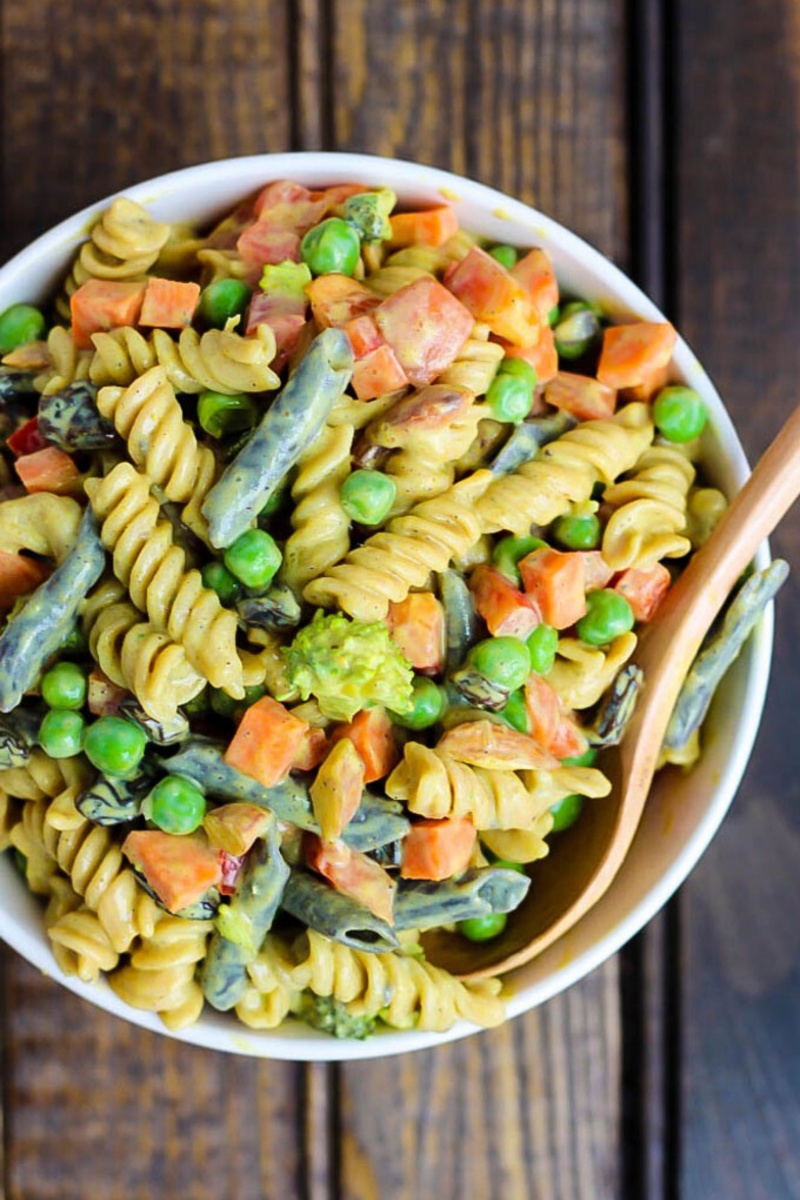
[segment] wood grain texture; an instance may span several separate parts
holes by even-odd
[[[412,158],[471,175],[539,205],[620,259],[627,254],[627,217],[621,168],[624,161],[621,79],[621,6],[611,0],[582,4],[537,2],[495,7],[460,3],[368,3],[364,0],[335,6],[333,87],[333,147]],[[342,1067],[340,1184],[343,1200],[407,1200],[424,1195],[446,1200],[485,1200],[533,1195],[554,1200],[610,1200],[618,1194],[620,1025],[617,963],[610,963],[592,978],[514,1024],[461,1043],[394,1063],[351,1064]]]
[[[800,1189],[800,910],[800,772],[796,720],[800,696],[797,654],[800,595],[797,579],[792,577],[778,598],[775,663],[766,712],[753,759],[730,816],[682,895],[685,948],[683,979],[683,1100],[681,1198],[691,1200],[723,1195],[732,1200],[795,1200]],[[735,419],[749,455],[757,456],[796,404],[800,349],[792,314],[800,300],[800,212],[797,147],[800,130],[800,23],[796,6],[787,0],[766,5],[737,1],[702,12],[692,3],[681,3],[678,192],[680,265],[679,316],[688,337],[710,370]],[[800,562],[800,514],[795,509],[772,539],[773,552]]]

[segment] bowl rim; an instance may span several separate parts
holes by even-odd
[[[390,157],[335,151],[302,151],[232,157],[181,168],[120,189],[72,214],[34,239],[0,267],[0,292],[12,289],[33,263],[55,254],[61,275],[70,254],[86,236],[90,223],[119,195],[146,205],[189,194],[195,185],[231,185],[231,198],[219,206],[222,211],[259,186],[284,177],[307,183],[340,182],[355,178],[374,185],[385,183],[406,195],[435,192],[457,205],[465,201],[484,210],[484,216],[530,228],[538,241],[552,242],[592,274],[630,311],[647,320],[667,320],[656,304],[608,257],[552,217],[484,183],[435,167]],[[189,1044],[231,1053],[291,1061],[355,1061],[432,1048],[481,1031],[463,1020],[444,1033],[384,1030],[365,1041],[340,1041],[293,1021],[275,1030],[252,1030],[227,1015],[206,1009],[198,1022],[178,1031],[167,1030],[157,1015],[129,1007],[118,999],[104,979],[92,985],[62,973],[54,961],[43,927],[31,933],[5,910],[0,911],[0,936],[20,955],[75,994],[130,1023]],[[716,833],[739,787],[759,728],[770,674],[774,620],[771,603],[754,633],[737,738],[721,778],[702,816],[682,849],[636,905],[585,950],[561,963],[544,980],[519,988],[507,1001],[508,1018],[513,1018],[549,1000],[599,967],[647,924],[686,879]],[[717,432],[725,440],[724,457],[734,486],[741,487],[750,470],[735,428],[715,387],[680,333],[672,359],[679,374],[712,404]],[[755,559],[763,567],[770,557],[766,541]],[[39,903],[26,889],[28,901]]]

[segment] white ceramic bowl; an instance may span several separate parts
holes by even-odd
[[[711,840],[733,799],[752,749],[765,698],[772,648],[772,612],[770,608],[721,689],[708,719],[703,759],[689,775],[672,774],[657,781],[627,861],[604,898],[579,924],[539,958],[513,974],[509,1016],[514,1017],[546,1001],[580,979],[613,954],[654,916],[688,875]],[[444,198],[455,206],[462,226],[504,243],[543,246],[552,257],[563,291],[602,302],[610,316],[665,320],[657,308],[617,267],[581,239],[541,213],[484,185],[432,168],[396,160],[361,155],[317,152],[246,157],[193,166],[126,189],[124,194],[144,204],[158,219],[208,222],[232,208],[243,197],[271,180],[288,179],[310,186],[350,181],[392,186],[402,201],[433,204]],[[463,1021],[446,1034],[388,1031],[362,1042],[337,1041],[293,1021],[274,1032],[252,1032],[233,1018],[206,1008],[198,1023],[172,1036],[187,1042],[235,1053],[292,1060],[331,1060],[368,1058],[431,1047],[476,1031]],[[123,1005],[106,984],[89,985],[61,973],[52,959],[38,900],[29,894],[7,856],[0,856],[0,934],[17,952],[52,978],[99,1007],[146,1028],[167,1034],[158,1017]],[[0,269],[0,312],[13,302],[45,300],[56,288],[91,224],[109,202],[110,197],[53,227]],[[711,413],[705,457],[713,480],[730,495],[739,490],[749,471],[743,450],[718,394],[689,347],[679,339],[674,359],[676,374],[701,393]],[[762,566],[769,560],[766,545],[758,558]]]

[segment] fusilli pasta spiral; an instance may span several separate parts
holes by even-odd
[[[45,396],[59,391],[74,382],[88,377],[93,356],[91,351],[78,348],[69,329],[55,324],[49,332],[47,338],[47,349],[50,365],[34,378],[34,387]]]
[[[610,505],[614,510],[608,520],[603,534],[602,551],[605,561],[616,571],[632,567],[645,570],[665,557],[681,557],[691,550],[691,541],[683,533],[686,527],[687,494],[695,476],[695,469],[689,460],[670,446],[658,444],[648,449],[637,462],[629,477],[607,487],[603,496],[604,505]]]
[[[110,986],[119,998],[135,1007],[158,1013],[169,1030],[178,1030],[196,1021],[204,1004],[202,988],[195,978],[196,964],[205,957],[206,945],[213,928],[212,920],[194,920],[163,913],[154,928],[131,953],[129,963],[109,975]]]
[[[270,366],[276,355],[275,335],[268,324],[260,324],[253,335],[244,338],[232,329],[210,329],[201,334],[190,326],[183,328],[176,342],[165,330],[155,329],[149,339],[130,327],[93,335],[95,350],[89,370],[90,378],[99,385],[127,386],[146,371],[157,365],[162,367],[169,381],[177,392],[195,394],[207,390],[230,394],[263,392],[278,388],[280,380]]]
[[[318,437],[298,460],[298,473],[292,488],[293,509],[291,520],[294,531],[287,541],[284,550],[283,575],[290,587],[300,590],[310,581],[326,571],[345,556],[350,546],[350,519],[341,507],[339,491],[350,470],[350,455],[354,433],[353,425],[343,424],[336,426],[326,425]]]
[[[47,492],[38,492],[0,502],[0,547],[8,553],[17,553],[22,550],[55,559],[56,563],[62,562],[72,547],[76,538],[83,511],[77,501],[70,497],[57,495]]]
[[[605,647],[592,647],[574,637],[563,637],[559,639],[556,658],[553,666],[546,676],[546,680],[557,693],[566,707],[578,710],[589,708],[597,702],[632,655],[638,640],[635,633],[629,632],[620,635]]]
[[[610,483],[619,475],[633,466],[652,439],[653,429],[648,406],[636,402],[626,406],[611,419],[584,422],[544,447],[532,461],[524,464],[513,473],[495,480],[478,501],[477,509],[484,533],[506,529],[518,535],[527,534],[532,524],[546,525],[568,510],[570,504],[588,499],[596,482]]]

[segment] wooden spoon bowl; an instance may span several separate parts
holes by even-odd
[[[577,824],[556,839],[549,856],[535,864],[530,891],[523,905],[512,915],[501,937],[482,944],[469,943],[457,935],[436,932],[424,938],[427,954],[433,962],[465,978],[475,979],[510,970],[533,959],[575,925],[601,898],[620,869],[636,833],[651,786],[661,743],[684,679],[704,637],[738,579],[764,538],[774,529],[800,492],[800,412],[797,408],[772,443],[706,543],[695,554],[664,600],[657,619],[643,631],[633,659],[644,672],[644,690],[621,746],[605,753],[602,764],[613,785],[609,798],[587,805]]]

